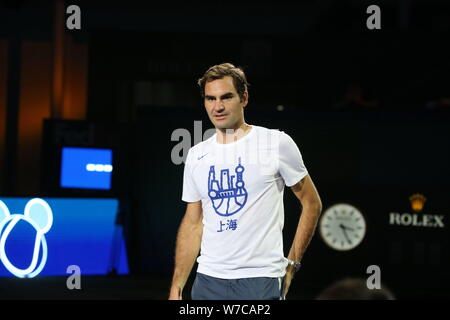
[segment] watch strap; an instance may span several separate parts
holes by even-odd
[[[294,266],[293,267],[295,271],[295,272],[299,271],[300,267],[301,267],[301,263],[299,262],[294,261],[289,259],[287,259],[288,263],[288,265]]]

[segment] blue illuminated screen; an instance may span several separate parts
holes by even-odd
[[[60,187],[65,188],[90,189],[109,190],[111,189],[112,165],[112,149],[65,147],[62,147],[61,164]]]
[[[100,275],[109,273],[113,271],[119,274],[128,274],[127,254],[122,227],[115,224],[118,212],[118,199],[93,199],[33,198],[0,198],[0,276],[12,276],[22,277],[66,275],[68,267],[72,265],[78,266],[82,275]]]

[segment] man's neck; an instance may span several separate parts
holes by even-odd
[[[243,137],[251,130],[251,126],[247,124],[245,122],[235,129],[230,128],[226,129],[222,129],[216,128],[217,138],[217,142],[221,144],[225,144],[232,143],[237,141]]]

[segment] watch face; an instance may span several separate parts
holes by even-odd
[[[364,217],[358,209],[348,204],[336,204],[327,209],[322,215],[320,222],[320,233],[322,238],[327,245],[336,250],[344,251],[353,249],[360,244],[364,237],[366,232],[366,225]]]

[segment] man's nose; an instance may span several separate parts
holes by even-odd
[[[224,108],[224,102],[222,100],[218,99],[219,100],[216,100],[214,107],[214,108],[216,111],[219,110],[223,110]]]

